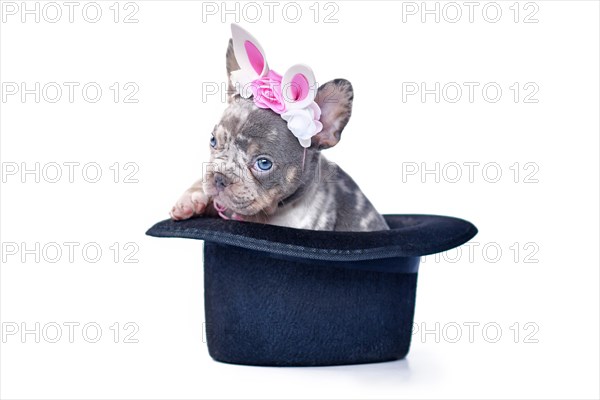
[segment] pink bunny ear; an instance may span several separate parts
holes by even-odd
[[[282,81],[282,90],[283,98],[288,110],[303,108],[312,103],[317,93],[317,89],[314,74],[311,68],[302,64],[297,64],[288,69],[284,75]]]
[[[264,76],[269,72],[269,70],[264,52],[259,42],[247,31],[238,25],[232,23],[231,26],[234,54],[239,65],[242,70],[249,73],[255,73],[257,78]]]

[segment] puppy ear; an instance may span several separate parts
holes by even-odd
[[[240,69],[240,67],[235,57],[233,46],[233,41],[234,40],[230,39],[228,45],[226,56],[226,66],[228,86],[228,101],[231,102],[232,96],[236,93],[235,88],[231,80],[231,72],[236,71]]]
[[[304,108],[313,102],[317,93],[317,88],[314,74],[311,68],[306,65],[301,64],[297,64],[287,70],[282,79],[282,91],[283,99],[286,105],[286,109],[289,110]]]
[[[321,116],[320,121],[323,125],[323,130],[312,138],[312,145],[320,149],[326,149],[334,146],[339,142],[342,132],[349,120],[351,115],[353,98],[353,89],[351,83],[344,79],[336,79],[326,83],[319,88],[317,94],[315,101],[319,106],[321,110]]]
[[[261,77],[267,74],[269,70],[266,59],[265,53],[260,44],[250,33],[236,24],[231,24],[233,47],[235,57],[241,69],[247,73],[255,75],[256,78]]]

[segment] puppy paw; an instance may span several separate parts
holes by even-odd
[[[170,215],[173,220],[183,220],[191,218],[198,215],[203,215],[205,211],[209,201],[208,197],[200,190],[189,190],[184,193],[171,210]]]

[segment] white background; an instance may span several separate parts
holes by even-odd
[[[228,365],[212,361],[202,340],[203,290],[201,242],[144,237],[145,229],[164,217],[180,193],[200,176],[202,162],[207,160],[209,134],[225,106],[216,95],[203,100],[203,83],[225,81],[224,55],[234,14],[221,16],[222,2],[212,3],[218,14],[204,13],[201,1],[137,1],[133,7],[120,3],[119,23],[114,23],[114,1],[98,2],[103,13],[98,23],[89,23],[82,16],[83,1],[75,10],[73,24],[68,21],[68,8],[59,2],[63,18],[54,24],[30,14],[21,22],[21,2],[16,15],[2,14],[0,79],[4,84],[0,118],[2,171],[1,228],[4,261],[1,268],[1,312],[2,328],[0,390],[1,398],[147,398],[599,398],[599,260],[598,255],[599,153],[599,5],[596,1],[496,3],[503,13],[496,24],[485,20],[481,2],[469,23],[468,7],[458,2],[463,18],[452,24],[456,9],[439,2],[440,22],[432,15],[408,15],[413,5],[397,2],[337,2],[330,7],[321,2],[316,24],[313,2],[298,3],[302,13],[299,23],[287,22],[279,4],[270,23],[267,7],[261,1],[262,19],[251,24],[255,11],[238,4],[240,23],[255,35],[266,50],[270,66],[280,73],[298,61],[312,66],[320,83],[340,76],[352,81],[355,92],[354,113],[340,143],[326,154],[350,173],[382,213],[426,213],[459,216],[475,223],[480,231],[470,245],[437,258],[428,256],[420,269],[415,322],[419,327],[406,360],[370,365],[317,368],[264,368]],[[11,82],[33,88],[36,82],[78,82],[71,104],[66,85],[61,100],[51,104],[52,91],[35,103],[34,95],[6,95]],[[464,88],[462,98],[453,104],[454,92],[442,93],[438,104],[432,95],[403,97],[403,82],[426,83],[428,89],[454,82]],[[104,91],[97,103],[86,102],[81,93],[83,84],[95,81]],[[63,165],[61,180],[52,184],[55,163],[78,162],[72,184]],[[85,163],[98,163],[103,173],[98,183],[87,182],[81,172]],[[481,88],[490,82],[502,87],[502,95],[496,103],[484,99]],[[89,343],[82,330],[85,323],[97,323],[103,333],[97,343]],[[89,243],[103,250],[98,263],[85,260],[81,248]],[[6,333],[14,327],[32,329],[40,323],[40,337]],[[127,82],[137,85],[136,103],[124,103]],[[127,321],[137,325],[136,343],[125,343]],[[127,162],[136,164],[135,183],[124,183]],[[33,174],[21,176],[21,167],[33,168],[40,162],[40,183]],[[34,247],[40,245],[39,263],[21,250]],[[464,82],[478,82],[471,103]],[[64,242],[78,242],[71,263]],[[80,323],[70,344],[66,323]],[[54,344],[53,322],[62,327],[62,337]],[[422,175],[423,168],[434,169],[439,162],[439,183],[434,174]],[[137,5],[136,23],[122,22]],[[115,104],[110,86],[117,82],[121,90]],[[63,256],[53,264],[55,246],[62,246]],[[136,245],[135,263],[123,262]],[[495,18],[495,5],[487,7],[487,20]],[[516,103],[511,86],[517,81],[520,89]],[[471,180],[466,163],[477,163]],[[477,323],[470,341],[467,323]],[[121,172],[115,184],[114,167],[117,161]],[[336,23],[323,22],[334,10]],[[114,341],[114,323],[119,323],[119,338]],[[537,87],[537,93],[526,103],[525,96]],[[523,22],[530,13],[537,23]],[[496,326],[503,331],[495,344]],[[454,184],[458,166],[463,175]],[[458,326],[463,334],[454,344]],[[49,20],[56,11],[46,8]]]

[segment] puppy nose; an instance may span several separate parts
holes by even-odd
[[[229,185],[229,181],[224,174],[216,173],[214,178],[216,189],[221,190],[225,189],[225,187]]]

